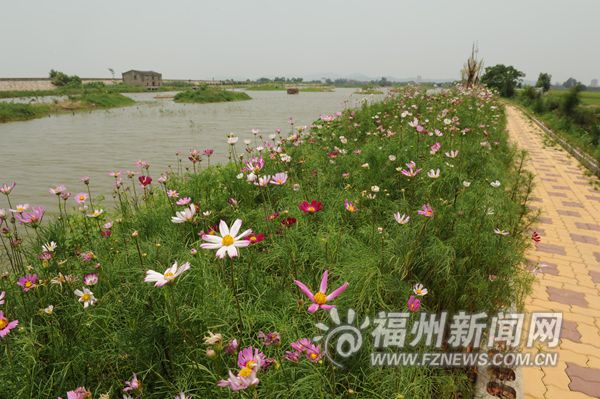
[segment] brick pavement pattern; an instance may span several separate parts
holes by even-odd
[[[557,350],[559,354],[558,366],[554,367],[523,367],[523,380],[525,399],[559,399],[600,398],[600,192],[593,189],[590,180],[595,179],[585,175],[584,170],[576,160],[560,147],[546,146],[543,132],[515,107],[507,106],[508,129],[511,140],[529,153],[527,169],[534,173],[536,186],[532,195],[531,206],[542,211],[536,229],[542,236],[542,242],[527,254],[529,263],[546,265],[536,277],[532,294],[526,301],[526,311],[563,312],[563,325],[559,347],[547,351]]]

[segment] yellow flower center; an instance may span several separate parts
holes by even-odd
[[[239,376],[242,377],[248,377],[250,376],[252,372],[252,368],[251,368],[247,366],[241,369],[240,368]]]
[[[174,276],[175,275],[171,272],[166,272],[164,275],[165,278],[170,278]]]
[[[0,318],[0,330],[4,329],[8,324],[8,323],[7,319],[3,318]]]
[[[90,295],[86,293],[85,293],[81,296],[81,300],[84,302],[86,302],[90,300]]]
[[[251,242],[256,242],[257,240],[256,236],[251,236],[250,239]]]
[[[32,286],[32,282],[30,281],[26,281],[24,285],[26,288],[30,288]]]
[[[233,244],[234,242],[234,238],[230,235],[224,235],[226,236],[222,237],[222,245],[225,246],[229,246]]]
[[[416,295],[420,295],[422,294],[422,290],[420,289],[416,289],[415,291]]]
[[[352,213],[356,211],[356,208],[352,205],[348,205],[348,211]]]
[[[314,360],[315,359],[317,358],[317,354],[313,352],[309,355],[310,357],[310,358]]]
[[[324,293],[320,292],[317,292],[314,296],[314,302],[318,304],[318,305],[322,305],[326,303],[327,301],[327,297]]]
[[[306,209],[310,212],[315,212],[315,208],[312,206],[310,206]]]

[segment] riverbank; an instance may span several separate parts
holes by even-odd
[[[246,86],[242,86],[243,90],[253,91],[287,91],[288,88],[297,88],[301,92],[330,92],[335,90],[335,87],[331,86],[309,85],[280,84],[267,83],[265,84],[259,84]]]
[[[353,309],[359,321],[383,311],[407,313],[407,332],[422,312],[498,312],[520,302],[530,275],[520,267],[527,244],[529,176],[518,168],[519,155],[508,145],[502,108],[489,92],[456,92],[433,97],[410,89],[393,99],[334,114],[325,114],[309,127],[290,124],[288,132],[258,135],[246,145],[235,134],[223,139],[226,165],[208,167],[213,147],[188,150],[177,165],[163,171],[147,161],[138,161],[132,172],[112,173],[117,209],[109,211],[91,181],[80,182],[69,199],[59,199],[65,189],[54,186],[61,220],[40,223],[42,210],[27,211],[18,217],[23,223],[4,222],[7,229],[28,241],[8,250],[13,272],[0,283],[6,292],[5,316],[25,327],[10,330],[2,340],[10,357],[0,371],[0,397],[56,397],[83,385],[95,395],[120,393],[132,373],[141,381],[145,398],[173,397],[181,391],[199,397],[230,398],[227,380],[230,371],[263,398],[289,397],[344,397],[356,392],[383,397],[451,397],[473,393],[467,369],[422,367],[371,367],[374,325],[365,326],[364,341],[351,358],[339,358],[322,342],[312,342],[311,337],[324,334],[314,324],[333,325],[325,310],[334,304],[345,321],[347,309]],[[19,185],[8,195],[13,204],[19,203]],[[331,361],[344,361],[343,373]],[[418,353],[428,350],[424,344],[413,349]]]
[[[69,112],[98,109],[105,109],[128,106],[136,102],[130,98],[117,93],[90,92],[78,95],[70,95],[67,100],[44,104],[24,104],[0,102],[0,123],[16,121],[21,121],[45,117],[51,114],[55,114],[63,112]]]

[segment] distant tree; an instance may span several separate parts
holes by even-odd
[[[561,85],[565,88],[572,88],[582,84],[574,78],[571,77],[569,78]]]
[[[570,88],[568,94],[564,97],[560,107],[560,109],[563,114],[567,116],[573,116],[574,112],[577,107],[581,102],[580,93],[583,89],[583,85],[577,84]]]
[[[499,64],[494,66],[485,68],[485,73],[481,78],[481,82],[490,88],[496,89],[502,97],[513,97],[515,93],[515,88],[520,86],[522,79],[520,79],[526,75],[524,73],[516,69],[512,66],[506,66],[502,64]]]
[[[538,87],[542,88],[543,92],[548,92],[551,86],[551,80],[552,76],[550,74],[546,73],[540,73],[536,83],[536,87]]]
[[[78,86],[82,84],[81,78],[76,75],[70,76],[62,72],[58,71],[52,69],[49,74],[50,79],[52,84],[58,87],[67,86],[67,85],[72,86]]]

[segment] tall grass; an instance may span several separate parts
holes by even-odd
[[[142,188],[134,174],[115,176],[116,209],[96,217],[85,216],[102,207],[101,195],[93,193],[94,181],[80,189],[93,195],[82,206],[58,199],[61,217],[36,228],[13,224],[8,216],[3,225],[11,271],[0,283],[0,289],[6,291],[5,316],[21,323],[1,341],[0,398],[52,398],[83,385],[97,398],[101,393],[120,398],[124,383],[134,371],[143,382],[143,398],[169,398],[182,391],[195,398],[239,397],[215,384],[235,368],[236,357],[225,352],[222,346],[235,337],[242,348],[252,345],[276,361],[271,367],[259,370],[260,383],[253,389],[241,392],[240,397],[281,398],[453,398],[457,392],[469,397],[473,390],[465,370],[421,367],[377,368],[369,366],[370,335],[363,349],[340,370],[326,360],[293,362],[283,359],[291,341],[319,334],[314,323],[329,320],[322,309],[314,315],[307,313],[307,300],[293,283],[295,278],[316,289],[324,269],[330,271],[330,288],[347,281],[350,286],[332,302],[343,313],[350,307],[362,317],[382,311],[404,311],[414,283],[423,283],[430,291],[422,300],[422,311],[498,311],[518,303],[531,277],[521,267],[529,219],[526,202],[531,186],[530,176],[518,167],[521,155],[507,143],[504,113],[495,98],[485,91],[452,91],[432,98],[409,88],[396,97],[337,116],[325,116],[308,128],[291,125],[289,134],[276,133],[271,140],[258,133],[246,152],[239,144],[230,144],[230,164],[199,168],[195,173],[182,173],[182,167],[172,168],[160,179],[147,163],[138,162],[138,174],[155,176],[152,183]],[[215,259],[215,251],[200,249],[200,231],[207,232],[222,219],[230,223],[237,218],[244,220],[242,228],[265,234],[266,240],[240,249],[240,257],[230,260]],[[263,157],[266,165],[257,174],[261,176],[286,171],[289,179],[282,185],[255,186],[240,159]],[[148,268],[162,272],[174,262],[190,262],[191,269],[159,289],[143,281]],[[200,210],[191,222],[176,224],[170,218],[183,209],[167,191],[176,190],[180,197],[190,197]],[[82,288],[82,275],[97,272],[98,283],[90,287],[99,301],[85,310],[72,291]],[[36,273],[41,281],[26,293],[15,282],[26,273]],[[323,210],[307,215],[297,207],[304,200],[322,202]],[[268,346],[257,336],[259,331],[280,333],[281,344]],[[397,171],[413,160],[423,171],[411,178]],[[222,334],[224,342],[208,345],[202,340],[210,332]],[[419,215],[416,211],[428,202],[434,210],[433,218]],[[402,226],[395,221],[393,212],[407,213],[411,220]],[[54,240],[58,246],[50,255],[42,253],[41,245]],[[206,164],[197,150],[189,155],[195,166]],[[440,178],[428,178],[427,170],[440,168]],[[9,196],[13,209],[18,199],[18,186]],[[345,210],[344,199],[354,202],[357,212]],[[511,231],[509,236],[494,234],[495,227]],[[432,155],[431,145],[439,141],[442,149]],[[419,133],[409,122],[432,134]],[[52,314],[42,310],[53,304]],[[498,179],[500,188],[489,185]]]
[[[225,102],[247,100],[252,99],[249,95],[243,92],[238,92],[205,86],[203,86],[196,90],[187,90],[176,94],[174,98],[174,102],[189,103],[202,103]]]

